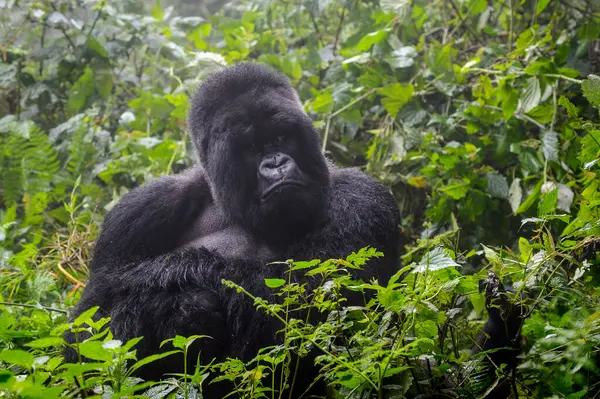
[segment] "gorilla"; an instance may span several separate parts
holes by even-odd
[[[72,317],[94,306],[100,306],[96,317],[110,317],[110,326],[115,338],[125,340],[140,336],[145,337],[137,346],[138,358],[158,352],[161,341],[178,335],[208,335],[211,339],[197,340],[188,358],[192,369],[200,351],[203,362],[228,358],[252,359],[261,348],[282,342],[277,321],[254,308],[252,300],[222,285],[222,279],[232,280],[255,295],[268,299],[274,292],[265,285],[264,278],[285,278],[286,266],[268,264],[273,261],[342,258],[363,247],[376,247],[385,256],[371,260],[354,278],[376,279],[384,285],[397,270],[401,243],[399,211],[393,197],[385,187],[356,169],[336,167],[321,153],[319,135],[302,107],[297,95],[286,76],[258,64],[240,64],[214,73],[202,83],[193,98],[189,112],[189,131],[201,162],[180,174],[161,177],[126,194],[107,214],[95,248],[88,282]],[[140,378],[158,380],[164,373],[181,371],[183,359],[170,356],[141,369]],[[316,374],[315,366],[307,361],[295,385],[306,389]],[[310,290],[317,282],[302,275],[293,275],[294,281],[305,282]],[[207,398],[223,397],[216,387],[208,386],[204,393]],[[72,350],[66,353],[67,359],[77,359]],[[503,335],[501,326],[496,334]],[[75,342],[71,334],[67,341]]]

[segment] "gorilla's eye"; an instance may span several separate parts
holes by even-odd
[[[283,144],[284,140],[284,136],[282,134],[278,134],[274,139],[273,142],[275,145],[279,145]]]

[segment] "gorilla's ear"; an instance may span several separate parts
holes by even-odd
[[[202,82],[192,99],[188,120],[188,130],[200,154],[206,153],[207,149],[206,137],[215,125],[222,124],[224,116],[240,103],[243,95],[262,96],[276,92],[296,101],[301,106],[300,100],[289,79],[284,74],[266,66],[254,63],[241,63],[221,70],[209,76],[206,80]]]

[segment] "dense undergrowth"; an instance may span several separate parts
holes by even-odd
[[[484,299],[477,286],[491,269],[515,292],[512,298],[527,310],[520,367],[510,377],[515,397],[600,398],[600,76],[600,7],[596,1],[502,0],[317,0],[229,2],[213,15],[203,7],[199,18],[157,3],[150,7],[139,1],[72,0],[34,1],[0,0],[0,396],[33,398],[110,396],[200,397],[202,384],[217,378],[235,382],[232,397],[277,397],[280,386],[293,383],[295,365],[288,354],[318,348],[324,377],[334,397],[485,396],[491,382],[478,366],[484,354],[470,356],[474,336],[485,320]],[[323,134],[323,145],[340,164],[361,166],[392,189],[402,211],[406,250],[402,258],[406,279],[393,279],[387,286],[349,281],[345,270],[362,265],[375,251],[358,251],[345,260],[292,264],[310,270],[324,282],[316,292],[307,293],[299,286],[279,279],[264,282],[289,303],[329,312],[328,321],[316,326],[286,317],[288,308],[255,299],[257,306],[285,322],[285,344],[267,349],[248,365],[235,360],[199,367],[156,384],[138,380],[133,372],[154,359],[135,359],[135,340],[126,343],[113,340],[105,319],[91,324],[95,336],[79,346],[79,351],[94,363],[64,364],[62,333],[69,328],[77,330],[92,314],[67,323],[66,313],[80,294],[102,216],[122,194],[157,175],[178,172],[195,160],[184,130],[189,95],[204,75],[226,64],[252,59],[277,67],[292,79],[307,110]],[[364,307],[346,308],[341,293],[343,287],[374,294]],[[190,341],[207,337],[176,337],[166,345],[185,355]],[[442,383],[450,379],[458,388],[444,391]]]

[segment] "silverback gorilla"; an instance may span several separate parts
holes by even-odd
[[[200,160],[199,164],[180,174],[161,177],[126,194],[106,216],[95,250],[89,280],[74,315],[99,305],[98,317],[111,317],[110,325],[115,337],[122,340],[144,335],[138,347],[138,357],[158,352],[160,342],[176,335],[209,335],[212,339],[198,341],[189,359],[194,364],[199,350],[204,361],[234,357],[249,361],[261,347],[277,344],[279,324],[255,308],[251,300],[223,286],[221,279],[232,280],[258,296],[267,297],[273,292],[265,286],[264,278],[284,277],[285,267],[266,264],[271,261],[289,259],[301,260],[339,258],[366,246],[378,248],[386,256],[371,261],[357,278],[376,278],[383,284],[398,270],[400,216],[395,201],[386,188],[357,170],[339,168],[326,161],[320,150],[319,136],[287,78],[271,69],[254,64],[240,64],[215,73],[203,82],[193,98],[189,114],[189,130]],[[157,380],[166,372],[180,371],[182,359],[170,356],[144,369],[140,377]],[[301,374],[307,378],[314,378],[314,366],[308,362]],[[204,397],[223,397],[223,393],[209,386]],[[296,381],[304,390],[310,382]]]

